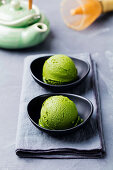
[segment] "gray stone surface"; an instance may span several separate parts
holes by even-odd
[[[112,170],[113,168],[113,52],[113,37],[112,39],[113,31],[113,14],[111,13],[100,18],[90,27],[86,30],[81,32],[76,32],[67,28],[62,21],[59,8],[61,0],[42,0],[36,1],[35,1],[47,16],[50,21],[51,27],[51,32],[45,42],[38,46],[30,49],[24,50],[6,50],[0,49],[0,170],[38,170],[54,170],[79,170],[85,170],[90,169],[95,170]],[[22,159],[18,158],[15,154],[15,143],[16,133],[19,105],[19,100],[20,96],[22,79],[23,69],[23,62],[25,57],[32,54],[45,53],[61,53],[68,54],[83,53],[88,52],[92,53],[94,58],[98,61],[99,67],[99,72],[101,83],[101,92],[103,120],[104,133],[107,153],[105,158],[103,159],[78,160],[77,163],[74,159],[70,160],[53,160],[31,159]]]

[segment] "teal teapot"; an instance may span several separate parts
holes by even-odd
[[[1,48],[12,49],[18,49],[31,47],[36,45],[44,41],[50,31],[49,22],[43,13],[41,13],[38,7],[34,5],[32,5],[32,9],[30,10],[28,10],[28,2],[26,1],[20,1],[14,0],[10,2],[5,4],[1,4],[0,7],[0,46]]]

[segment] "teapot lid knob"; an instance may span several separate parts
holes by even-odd
[[[13,0],[11,3],[12,7],[16,10],[20,9],[20,1],[18,0]]]

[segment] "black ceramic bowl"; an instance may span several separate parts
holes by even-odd
[[[70,57],[73,61],[75,64],[78,71],[78,77],[76,81],[66,84],[62,85],[52,85],[44,83],[42,79],[42,71],[44,63],[50,56],[45,56],[43,57],[38,58],[34,60],[33,60],[30,66],[31,74],[33,78],[34,78],[36,82],[40,84],[41,86],[51,88],[49,89],[60,90],[58,89],[62,90],[66,88],[69,88],[77,85],[85,79],[88,74],[90,70],[90,65],[86,62],[82,60]]]
[[[91,116],[93,112],[93,106],[91,102],[87,99],[83,97],[77,95],[62,93],[54,93],[50,94],[45,94],[37,97],[31,100],[28,104],[27,111],[28,109],[28,115],[32,123],[39,129],[43,131],[48,133],[49,134],[57,135],[70,133],[75,131],[80,128],[82,128],[84,124],[88,121]],[[42,128],[42,127],[38,125],[38,123],[40,116],[40,111],[43,103],[48,97],[53,96],[55,95],[62,95],[67,97],[73,101],[76,105],[78,112],[78,113],[80,116],[84,121],[80,124],[75,127],[69,128],[70,129],[60,130],[51,130],[44,128]]]

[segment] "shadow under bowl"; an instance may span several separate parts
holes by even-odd
[[[68,84],[58,85],[54,85],[48,84],[43,82],[42,77],[42,73],[44,62],[50,57],[52,56],[42,56],[44,57],[40,57],[32,61],[31,66],[30,64],[30,68],[31,74],[35,81],[41,85],[42,86],[46,88],[49,88],[53,90],[62,90],[72,87],[76,86],[84,80],[87,76],[90,70],[90,65],[86,62],[82,60],[75,58],[70,57],[73,61],[74,62],[78,72],[78,76],[76,80],[74,82],[66,83]]]
[[[81,96],[76,95],[72,94],[60,93],[50,93],[52,94],[47,94],[41,95],[33,99],[29,102],[27,107],[28,113],[29,118],[34,125],[39,129],[49,134],[53,135],[68,134],[74,132],[79,129],[81,128],[87,123],[91,116],[93,112],[93,106],[91,102],[87,99]],[[39,122],[41,108],[43,103],[47,98],[51,96],[55,96],[56,95],[62,95],[67,97],[75,103],[78,111],[78,115],[83,119],[83,122],[75,127],[69,128],[70,129],[60,130],[51,130],[44,128],[40,126],[39,126],[38,122]]]

